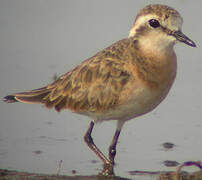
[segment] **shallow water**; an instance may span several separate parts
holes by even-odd
[[[2,0],[0,4],[0,78],[1,82],[0,91],[0,98],[10,93],[17,92],[23,90],[37,88],[51,82],[55,72],[64,73],[79,63],[115,41],[126,37],[128,32],[139,9],[145,6],[147,1],[116,1],[116,5],[108,1],[93,2],[89,1],[81,2],[53,1],[34,1],[30,2],[22,0],[16,1],[10,1]],[[201,88],[202,66],[200,44],[201,40],[201,23],[197,21],[202,15],[201,8],[202,2],[168,1],[157,1],[171,6],[179,10],[184,18],[184,24],[183,29],[184,33],[197,43],[198,48],[192,48],[182,44],[176,45],[176,51],[178,58],[178,74],[172,89],[164,102],[156,109],[150,113],[126,123],[121,134],[117,148],[115,172],[118,176],[133,178],[133,171],[169,171],[177,169],[170,166],[192,160],[201,160],[202,154],[202,121]],[[87,117],[74,114],[69,111],[58,113],[52,110],[48,110],[39,105],[11,104],[0,102],[0,168],[4,168],[34,172],[56,174],[61,160],[61,174],[74,175],[91,175],[98,174],[102,168],[102,162],[91,152],[83,141],[83,137],[90,121]],[[115,122],[111,121],[96,125],[93,131],[94,140],[98,147],[106,154],[115,129]],[[174,144],[172,148],[164,148],[166,142]],[[144,177],[138,176],[139,180],[152,177]]]

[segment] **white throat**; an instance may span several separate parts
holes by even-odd
[[[149,53],[162,55],[162,53],[165,54],[173,52],[173,47],[176,41],[174,37],[170,36],[169,37],[166,33],[153,30],[153,31],[147,33],[142,36],[138,36],[138,40],[140,49],[144,51],[145,53]]]

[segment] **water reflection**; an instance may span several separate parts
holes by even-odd
[[[107,176],[109,177],[99,175],[85,176],[77,176],[76,174],[72,176],[58,175],[51,175],[39,174],[23,172],[11,171],[0,169],[0,180],[2,176],[5,179],[26,179],[26,177],[37,180],[45,179],[64,180],[131,180],[131,178],[129,179],[124,177],[116,176]],[[180,168],[179,171],[175,172],[155,172],[143,171],[139,171],[129,172],[132,177],[132,179],[141,180],[155,180],[159,179],[163,180],[174,179],[178,179],[197,180],[202,179],[202,171],[199,171],[192,173],[181,172]],[[195,166],[197,164],[195,163],[194,163]],[[72,171],[73,175],[75,172],[73,173]],[[193,165],[193,161],[192,164]]]

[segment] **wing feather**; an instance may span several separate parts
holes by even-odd
[[[119,97],[120,93],[124,88],[130,79],[131,75],[126,68],[124,70],[124,63],[126,63],[123,59],[121,60],[120,56],[123,55],[123,48],[116,48],[112,46],[104,50],[93,57],[85,61],[80,65],[75,68],[71,71],[67,73],[62,76],[55,82],[48,86],[48,88],[52,89],[50,94],[45,97],[46,105],[48,107],[55,107],[56,110],[59,111],[63,109],[70,109],[75,112],[96,111],[104,111],[110,108],[114,108],[119,102]]]
[[[69,109],[75,112],[101,112],[114,108],[122,102],[123,98],[120,100],[121,97],[123,97],[121,91],[124,93],[127,88],[129,88],[129,82],[133,76],[131,70],[127,69],[131,65],[128,65],[129,61],[131,55],[129,51],[130,47],[133,42],[129,39],[124,39],[117,42],[109,47],[98,53],[94,56],[86,60],[80,65],[65,74],[61,76],[54,82],[45,87],[25,92],[15,94],[4,97],[4,101],[9,102],[17,102],[17,101],[29,103],[41,103],[45,104],[49,108],[54,108],[58,111],[65,109]]]

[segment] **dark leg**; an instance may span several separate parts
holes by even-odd
[[[112,163],[113,164],[114,164],[114,160],[116,153],[116,147],[120,133],[120,130],[117,129],[115,133],[111,144],[109,148],[109,159]]]
[[[94,122],[91,122],[89,128],[86,133],[84,137],[84,139],[87,144],[92,151],[104,162],[104,168],[102,174],[105,175],[113,175],[113,166],[112,162],[107,159],[104,155],[97,147],[94,143],[92,138],[91,135],[94,125]]]

